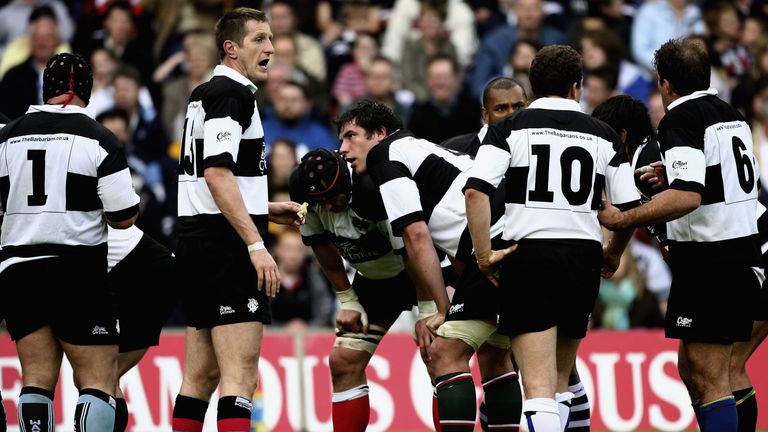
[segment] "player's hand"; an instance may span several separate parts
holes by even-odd
[[[429,330],[434,334],[440,326],[444,323],[445,319],[445,314],[440,312],[424,319],[424,323]]]
[[[507,248],[498,251],[492,250],[488,253],[476,257],[479,269],[485,274],[488,279],[495,287],[499,287],[499,263],[509,254],[513,252],[518,248],[517,243]]]
[[[598,219],[601,225],[610,230],[614,231],[626,228],[626,227],[622,225],[624,217],[623,213],[609,202],[603,198],[601,209],[598,214]]]
[[[266,249],[260,249],[249,253],[252,264],[257,272],[258,276],[258,284],[257,288],[260,290],[266,290],[266,294],[270,297],[275,297],[279,291],[280,285],[280,274],[277,266],[273,258]]]
[[[298,214],[302,208],[301,204],[291,201],[284,202],[268,202],[269,216],[269,221],[274,223],[293,226],[298,228],[302,224],[304,223],[304,217]]]
[[[603,265],[601,269],[601,277],[606,278],[606,279],[611,278],[620,265],[621,255],[616,255],[608,253],[604,248],[603,253]]]
[[[340,302],[340,310],[337,315],[336,322],[337,328],[344,329],[357,333],[362,333],[367,334],[369,326],[368,317],[366,312],[352,287],[348,289],[336,292],[338,298]]]
[[[337,328],[347,330],[356,333],[362,333],[367,334],[369,324],[368,326],[367,314],[355,310],[342,308],[339,311],[336,318],[336,324]]]
[[[414,339],[419,348],[422,359],[425,363],[431,360],[428,353],[428,349],[435,337],[435,336],[426,323],[433,315],[415,322],[414,329]]]
[[[650,184],[653,189],[662,190],[666,188],[666,179],[663,165],[661,161],[657,161],[648,165],[635,169],[635,175],[640,175],[639,179]]]

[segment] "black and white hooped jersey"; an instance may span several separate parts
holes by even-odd
[[[435,246],[450,256],[462,258],[468,256],[473,248],[467,227],[466,211],[462,189],[467,180],[467,172],[473,165],[473,159],[465,154],[447,149],[425,140],[414,137],[409,131],[399,129],[370,150],[366,160],[366,164],[373,180],[378,185],[394,236],[402,237],[405,227],[414,222],[423,221],[427,223]],[[491,237],[500,234],[502,229],[501,212],[495,212],[492,218]]]
[[[0,202],[5,213],[0,240],[4,256],[25,258],[72,253],[106,245],[107,240],[107,227],[103,217],[115,221],[128,220],[138,212],[139,197],[134,191],[124,151],[113,134],[90,117],[84,109],[78,106],[36,105],[30,107],[26,115],[15,120],[0,131]]]
[[[215,68],[211,80],[197,87],[191,94],[186,114],[179,166],[178,212],[180,227],[180,236],[216,236],[223,233],[232,235],[234,230],[221,213],[212,196],[204,176],[205,169],[211,167],[226,167],[233,172],[247,210],[260,232],[265,233],[268,219],[267,170],[263,130],[254,96],[257,87],[246,78],[227,66],[220,65]]]
[[[716,248],[723,254],[719,258],[736,258],[745,257],[751,243],[749,237],[757,233],[756,214],[759,169],[753,151],[752,135],[749,127],[740,114],[728,104],[716,97],[717,92],[712,89],[705,91],[698,91],[678,99],[669,105],[669,109],[659,125],[659,139],[669,188],[701,193],[701,206],[691,213],[667,223],[667,232],[671,247]]]
[[[638,205],[639,199],[624,148],[617,134],[606,124],[582,113],[577,102],[569,99],[543,98],[533,102],[528,109],[520,111],[500,122],[490,126],[470,172],[466,187],[492,195],[504,178],[506,189],[506,207],[503,239],[508,240],[535,239],[572,239],[602,241],[602,235],[597,216],[603,190],[610,202],[623,210]]]

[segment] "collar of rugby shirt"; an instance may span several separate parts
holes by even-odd
[[[717,96],[718,92],[715,88],[708,88],[710,89],[696,91],[688,95],[680,97],[668,105],[668,111],[679,105],[689,100],[690,100],[706,96]]]
[[[528,109],[546,109],[551,110],[574,111],[582,112],[578,102],[574,100],[566,98],[544,97],[535,100],[529,105]]]
[[[55,105],[45,104],[43,105],[31,105],[25,113],[28,114],[38,112],[43,112],[59,114],[83,114],[89,117],[94,118],[85,108],[75,105],[69,105],[64,106],[60,105]]]
[[[258,88],[254,83],[237,71],[225,65],[220,64],[215,67],[213,71],[213,76],[224,76],[229,78],[249,88],[254,95]]]

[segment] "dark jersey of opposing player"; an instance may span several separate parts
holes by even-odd
[[[469,234],[462,188],[467,180],[467,172],[474,163],[471,157],[465,154],[450,150],[425,140],[416,138],[408,130],[398,130],[370,150],[366,162],[372,178],[379,188],[394,235],[402,236],[405,227],[414,222],[423,221],[427,223],[435,246],[450,256],[464,259],[471,252],[472,244]],[[501,212],[495,212],[491,222],[491,237],[495,236],[502,231]]]
[[[132,218],[138,211],[139,198],[134,191],[124,151],[113,134],[89,116],[83,108],[76,106],[35,105],[30,107],[26,115],[13,121],[0,131],[0,206],[5,213],[0,238],[0,246],[5,257],[29,258],[101,250],[106,255],[107,230],[104,216],[113,221],[122,221]]]
[[[221,213],[212,196],[204,177],[205,169],[211,167],[225,167],[233,172],[247,210],[260,232],[265,232],[268,219],[267,171],[263,129],[254,97],[256,86],[246,78],[229,67],[219,65],[214,70],[214,75],[211,80],[197,87],[191,95],[186,114],[179,166],[178,210],[180,227],[180,237],[213,236],[236,236],[234,230]]]
[[[631,165],[632,172],[641,167],[647,166],[654,162],[661,161],[661,153],[658,142],[654,137],[651,137],[639,146],[634,153]],[[643,203],[650,201],[654,195],[660,192],[660,190],[653,189],[648,182],[640,180],[640,175],[635,174],[635,185],[641,197]],[[667,242],[666,229],[666,224],[649,225],[647,229],[651,236],[655,238],[660,245],[666,246]]]
[[[504,240],[539,239],[569,239],[601,241],[602,235],[597,216],[603,190],[610,202],[623,210],[639,204],[639,196],[634,186],[630,166],[618,135],[606,124],[582,113],[576,101],[556,98],[542,98],[532,103],[529,109],[523,110],[490,127],[477,156],[466,186],[491,195],[504,178],[506,185],[506,203]]]
[[[753,151],[751,131],[741,115],[728,104],[716,97],[714,91],[697,91],[670,104],[668,112],[660,122],[658,134],[668,182],[671,189],[693,191],[701,194],[701,206],[685,216],[667,223],[667,231],[671,254],[676,255],[675,249],[686,251],[682,256],[712,260],[727,260],[759,265],[759,256],[751,237],[757,233],[756,210],[758,191],[758,167]]]

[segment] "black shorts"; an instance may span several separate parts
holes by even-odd
[[[266,324],[271,323],[271,308],[265,290],[258,290],[258,275],[251,262],[249,254],[244,243],[237,241],[202,238],[184,238],[179,241],[176,256],[177,279],[180,283],[180,297],[188,326],[204,329],[220,325],[257,321]]]
[[[120,352],[125,352],[142,349],[158,345],[161,330],[178,303],[178,288],[174,275],[174,259],[169,250],[145,234],[133,250],[108,273],[108,281],[117,298],[117,303],[120,333]]]
[[[522,240],[516,251],[508,255],[502,263],[500,272],[499,333],[511,336],[526,333],[542,331],[557,325],[558,334],[577,339],[583,338],[586,334],[589,319],[599,291],[602,249],[598,242],[585,240]]]
[[[499,296],[500,290],[491,284],[491,283],[477,265],[474,255],[465,264],[463,273],[458,277],[458,281],[447,316],[445,321],[480,320],[496,322],[498,317]]]
[[[416,303],[416,294],[414,286],[406,271],[403,271],[395,277],[386,279],[369,279],[356,272],[352,286],[368,316],[369,323],[386,324],[392,324],[404,310],[411,310]]]
[[[0,290],[2,297],[2,309],[11,338],[16,341],[45,326],[50,326],[55,336],[65,342],[76,345],[118,345],[117,319],[114,298],[106,283],[107,273],[106,255],[97,257],[67,256],[46,258],[12,264],[0,274]]]
[[[669,261],[673,277],[667,308],[665,330],[666,337],[695,342],[728,344],[738,341],[748,341],[751,336],[752,325],[755,318],[755,308],[759,300],[760,290],[759,280],[751,267],[744,265],[692,262],[672,256]]]

